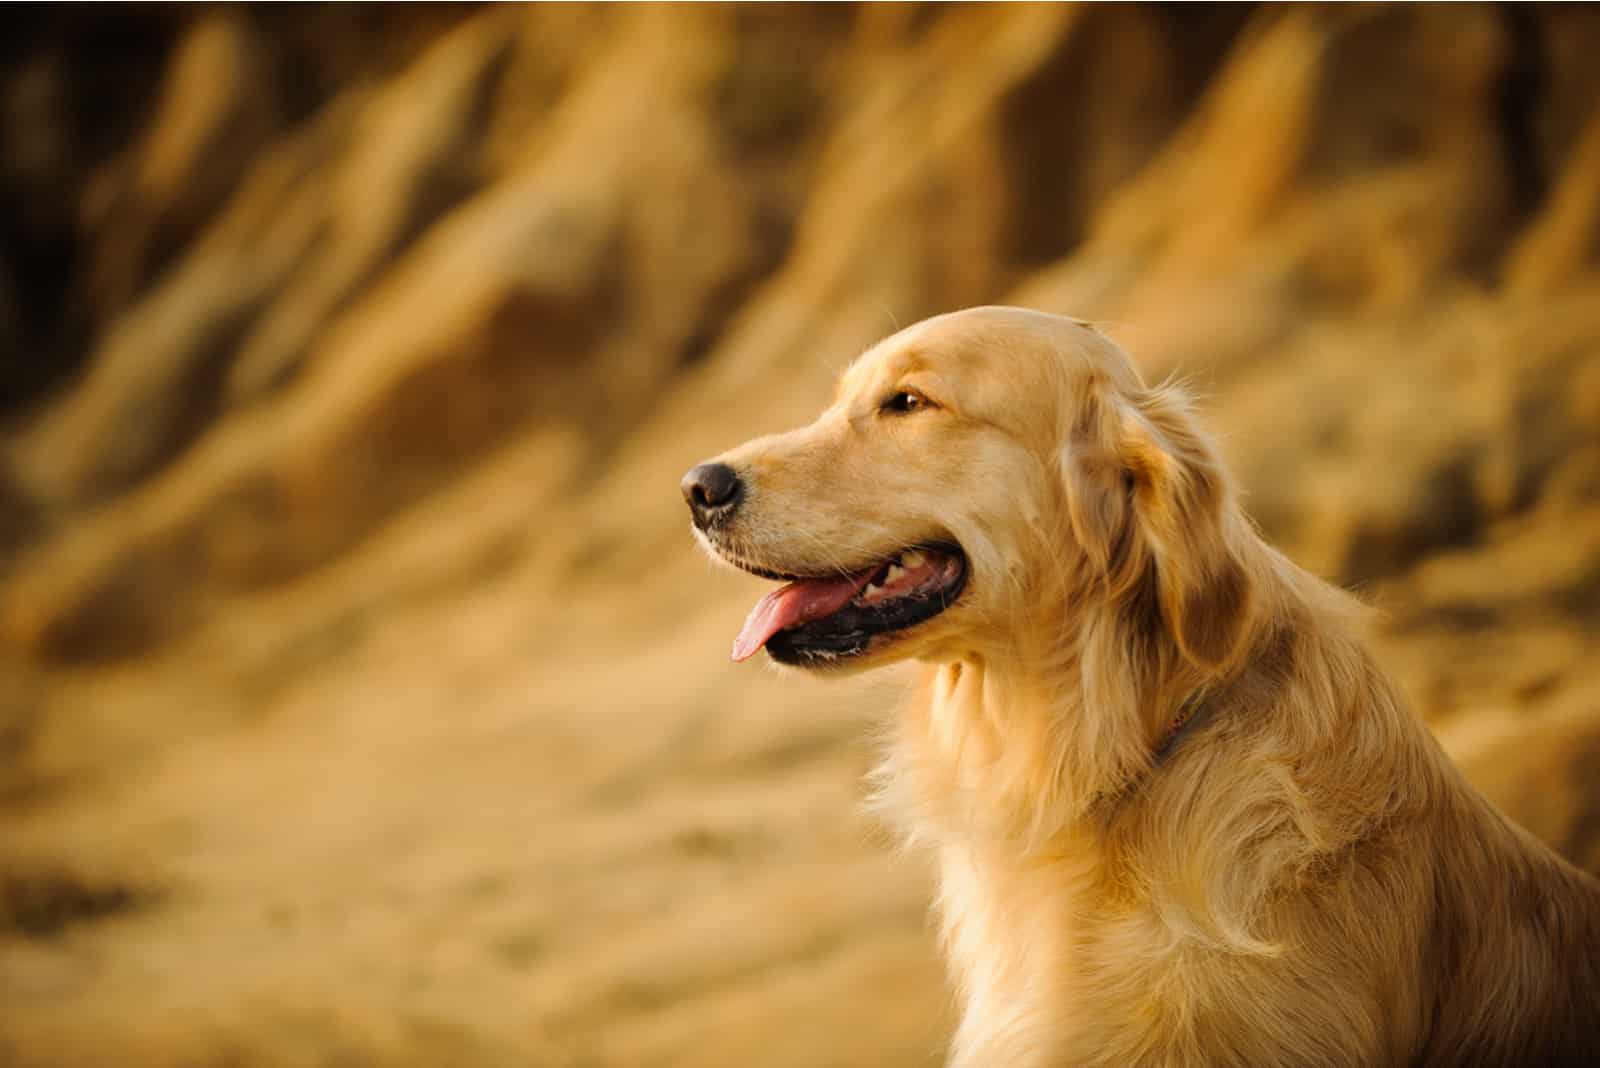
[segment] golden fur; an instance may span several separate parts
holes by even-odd
[[[882,804],[937,855],[942,935],[963,1010],[950,1061],[964,1068],[1047,1065],[1528,1065],[1600,1063],[1600,886],[1499,815],[1455,770],[1362,641],[1362,608],[1264,544],[1240,509],[1227,474],[1179,388],[1145,386],[1120,350],[1086,323],[1015,309],[980,308],[928,320],[883,341],[844,373],[835,403],[810,427],[753,441],[721,457],[747,485],[737,516],[706,539],[718,556],[769,573],[818,574],[863,567],[912,544],[955,540],[967,554],[969,581],[954,606],[850,663],[866,667],[915,656],[929,665],[920,697],[903,710],[878,777]],[[910,389],[930,403],[909,415],[882,412],[883,398]]]

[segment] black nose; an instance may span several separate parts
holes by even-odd
[[[736,472],[728,465],[717,463],[699,464],[686,473],[681,482],[680,487],[698,525],[702,525],[730,514],[742,496],[742,485]]]

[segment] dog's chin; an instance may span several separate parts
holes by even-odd
[[[813,575],[745,558],[702,534],[702,540],[721,561],[758,576],[788,583],[755,608],[745,628],[759,627],[757,635],[771,660],[785,667],[831,673],[855,672],[921,656],[949,631],[948,625],[967,587],[969,564],[962,548],[950,541],[919,542],[860,567],[829,574]],[[780,604],[769,611],[784,614],[782,623],[769,634],[756,621],[775,597]],[[784,600],[808,602],[803,610],[783,606]],[[737,659],[754,650],[754,641]]]
[[[838,676],[852,675],[915,660],[937,662],[948,658],[941,653],[948,644],[951,625],[960,614],[959,608],[953,606],[938,618],[899,631],[871,636],[858,650],[836,655],[830,650],[816,650],[807,646],[804,637],[798,642],[778,640],[788,631],[776,636],[765,646],[770,662],[779,670]]]

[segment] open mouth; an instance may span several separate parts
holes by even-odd
[[[866,652],[875,637],[902,631],[933,618],[956,600],[966,580],[967,566],[959,549],[949,545],[908,548],[894,557],[861,571],[833,577],[797,578],[763,598],[751,612],[733,646],[733,660],[744,661],[765,645],[770,656],[782,663],[800,665],[829,663]]]

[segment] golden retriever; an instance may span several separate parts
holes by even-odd
[[[752,441],[692,470],[683,481],[697,536],[717,559],[786,584],[758,603],[734,645],[736,660],[763,648],[778,663],[828,673],[915,658],[928,664],[921,696],[902,711],[879,776],[881,801],[937,856],[942,937],[963,1008],[949,1062],[967,1068],[1055,1065],[1600,1065],[1600,886],[1497,813],[1456,771],[1363,643],[1361,607],[1264,544],[1240,508],[1226,471],[1179,388],[1145,386],[1124,353],[1087,323],[1023,310],[982,307],[924,321],[876,345],[843,374],[834,403],[809,427]]]

